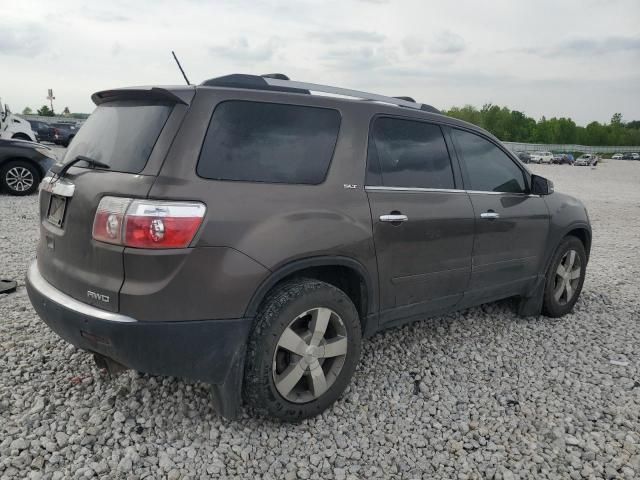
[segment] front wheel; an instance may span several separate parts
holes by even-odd
[[[36,191],[40,180],[40,176],[38,171],[34,165],[24,161],[11,161],[3,166],[0,170],[0,187],[12,195],[21,196],[28,195]]]
[[[561,242],[554,255],[546,278],[543,305],[543,313],[550,317],[562,317],[572,310],[581,292],[585,276],[587,260],[583,243],[576,237],[568,236]]]
[[[357,310],[347,295],[341,290],[327,283],[311,279],[300,279],[280,286],[268,296],[257,316],[256,323],[248,344],[244,383],[244,399],[257,413],[278,418],[287,421],[297,421],[319,414],[336,401],[350,382],[360,357],[361,329]]]

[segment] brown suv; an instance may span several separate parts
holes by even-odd
[[[229,75],[195,86],[116,89],[93,94],[97,108],[77,134],[63,160],[42,183],[40,195],[41,235],[37,257],[27,272],[29,298],[42,319],[64,339],[94,354],[99,364],[115,369],[125,367],[154,374],[188,377],[213,384],[214,400],[221,414],[233,418],[243,400],[257,411],[290,421],[312,416],[330,406],[349,383],[359,359],[362,338],[394,325],[503,298],[519,297],[518,314],[562,316],[571,310],[582,288],[592,235],[583,203],[554,191],[551,182],[529,172],[498,140],[480,128],[445,116],[406,97],[396,98],[288,80],[281,75]]]

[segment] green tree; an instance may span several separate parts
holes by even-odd
[[[611,125],[614,126],[622,126],[622,114],[620,113],[614,113],[611,119]]]
[[[45,116],[53,116],[55,115],[53,110],[50,109],[47,105],[43,105],[40,109],[37,110],[38,115]]]
[[[31,115],[33,112],[31,108],[27,106],[27,107],[24,108],[22,112],[23,115]]]
[[[623,122],[622,116],[619,112],[613,115],[609,124],[601,124],[597,122],[592,122],[586,127],[578,127],[571,118],[549,118],[543,117],[537,122],[532,118],[519,111],[512,111],[508,108],[486,103],[479,111],[475,106],[453,107],[445,114],[474,124],[486,129],[503,141],[555,144],[572,144],[577,143],[585,145],[625,145],[640,146],[640,121]]]

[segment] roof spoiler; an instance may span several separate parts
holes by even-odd
[[[190,100],[193,95],[193,89],[182,89],[190,94],[181,96],[173,92],[164,88],[154,87],[133,87],[131,88],[122,88],[109,90],[105,90],[94,93],[91,98],[96,105],[100,105],[107,102],[122,100],[140,100],[161,101],[189,105]]]

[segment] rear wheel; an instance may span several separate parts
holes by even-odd
[[[260,414],[276,417],[286,421],[296,421],[319,414],[337,400],[349,383],[359,360],[361,335],[359,318],[356,308],[344,292],[327,283],[311,279],[300,279],[277,288],[266,300],[257,316],[255,328],[249,341],[244,381],[244,397],[246,402]]]
[[[36,167],[29,163],[24,161],[11,161],[4,165],[0,170],[0,186],[10,194],[20,196],[28,195],[32,193],[37,189],[40,179],[39,173]]]
[[[584,246],[578,238],[569,235],[561,243],[555,253],[546,279],[543,304],[543,314],[552,317],[560,317],[570,312],[573,308],[580,294],[584,281],[587,261]]]

